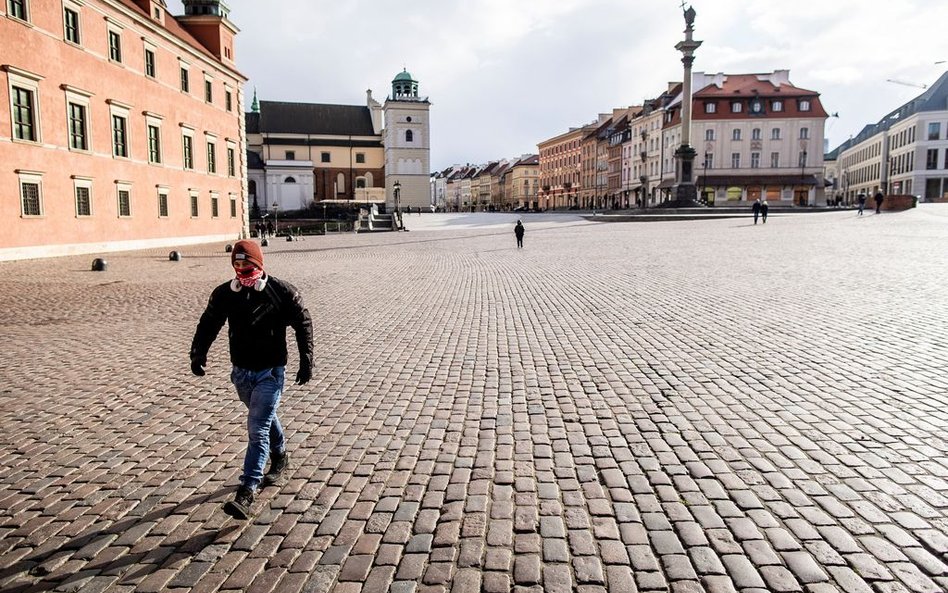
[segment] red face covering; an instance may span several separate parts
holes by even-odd
[[[236,276],[239,283],[245,287],[252,288],[258,280],[262,278],[265,272],[262,269],[255,266],[250,267],[246,267],[236,271]]]

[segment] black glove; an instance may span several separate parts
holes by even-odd
[[[204,376],[206,373],[203,366],[206,366],[206,358],[202,357],[192,357],[190,365],[192,373],[197,376]]]
[[[307,365],[302,365],[298,371],[296,377],[295,384],[299,385],[303,385],[308,382],[311,378],[312,374],[311,367]]]

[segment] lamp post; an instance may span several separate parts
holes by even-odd
[[[705,199],[706,203],[708,202],[707,197],[707,171],[710,157],[710,153],[706,148],[706,152],[704,154],[703,169],[704,169],[702,178],[703,184],[703,188],[702,195]]]
[[[401,227],[400,200],[400,190],[401,186],[400,182],[396,180],[393,185],[393,191],[395,210],[395,215],[397,218],[398,229]]]
[[[801,141],[801,147],[802,149],[800,162],[801,172],[801,178],[800,182],[803,189],[801,191],[801,206],[808,205],[808,191],[805,185],[805,168],[808,154],[806,144]]]
[[[274,234],[275,238],[279,234],[278,227],[278,212],[279,206],[276,202],[272,206],[274,218]]]

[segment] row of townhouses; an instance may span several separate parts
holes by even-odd
[[[539,155],[527,154],[516,158],[493,161],[483,165],[455,165],[431,175],[431,205],[442,211],[479,211],[496,210],[500,211],[519,210],[534,207],[539,193]]]
[[[825,183],[823,172],[824,124],[827,116],[817,92],[793,86],[787,69],[761,74],[709,74],[698,72],[693,75],[692,144],[698,155],[694,165],[700,199],[710,204],[766,199],[774,203],[812,205],[823,199]],[[640,105],[620,108],[539,143],[540,187],[534,207],[542,209],[606,209],[655,206],[668,199],[675,179],[675,150],[682,142],[682,84],[672,82],[662,93]]]

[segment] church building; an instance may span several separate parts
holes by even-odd
[[[404,70],[392,82],[392,95],[381,104],[367,91],[365,105],[347,105],[258,101],[255,94],[250,113],[246,113],[249,200],[251,212],[280,212],[306,209],[313,204],[347,202],[384,204],[390,209],[397,207],[428,207],[430,203],[428,185],[429,149],[428,100],[418,96],[418,83]]]

